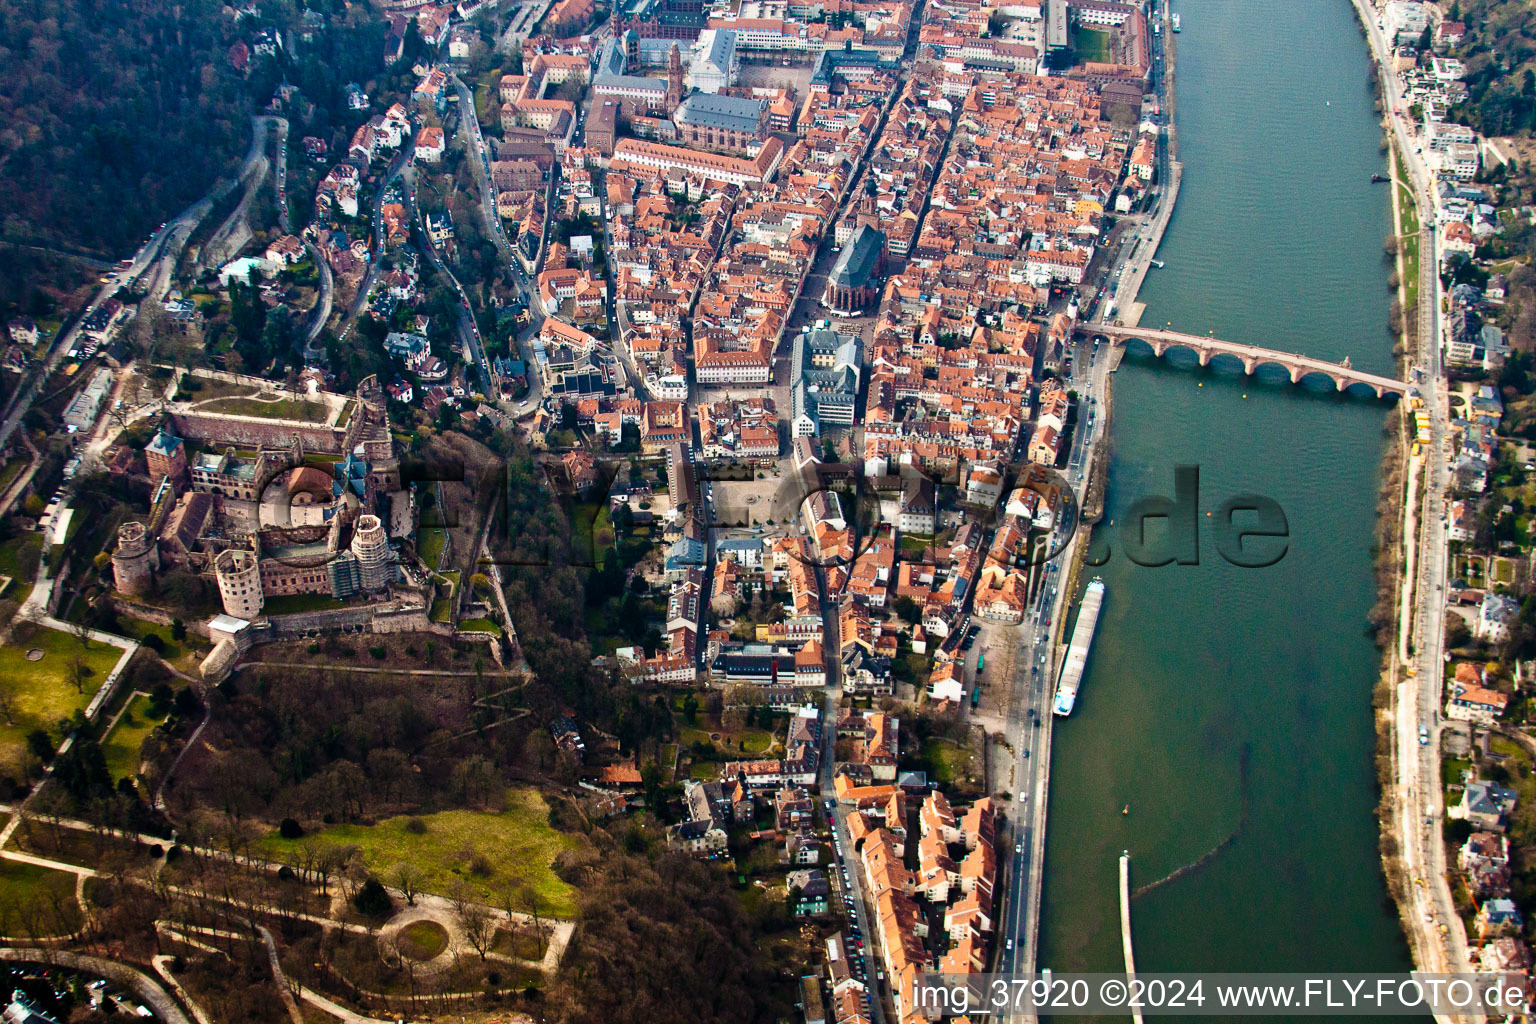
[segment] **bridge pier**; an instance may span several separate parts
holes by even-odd
[[[1340,376],[1330,375],[1330,377],[1333,381],[1338,391],[1344,391],[1347,387],[1349,383],[1344,377]]]
[[[1157,341],[1155,340],[1150,343],[1153,349],[1155,357],[1162,358],[1172,343],[1164,341]]]
[[[1214,353],[1213,350],[1202,348],[1197,350],[1197,354],[1200,366],[1204,367],[1208,366]]]
[[[1242,360],[1244,368],[1246,374],[1253,376],[1259,361],[1255,358],[1243,356]]]
[[[1303,372],[1300,366],[1292,365],[1289,369],[1290,380],[1292,384],[1299,384],[1300,380],[1303,376]]]

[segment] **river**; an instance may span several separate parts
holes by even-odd
[[[1112,555],[1099,571],[1109,589],[1075,716],[1057,723],[1054,736],[1040,966],[1061,970],[1120,970],[1117,855],[1130,850],[1134,888],[1196,861],[1236,831],[1236,839],[1206,865],[1133,901],[1138,970],[1408,970],[1409,955],[1379,867],[1371,699],[1379,655],[1365,628],[1375,589],[1371,552],[1389,405],[1336,393],[1326,381],[1297,389],[1276,366],[1245,378],[1235,363],[1200,370],[1190,352],[1155,361],[1146,350],[1129,354],[1114,378],[1114,420],[1104,536]],[[1389,188],[1368,181],[1387,166],[1368,76],[1369,54],[1347,0],[1176,0],[1183,21],[1176,66],[1182,188],[1168,233],[1139,298],[1148,305],[1141,323],[1338,359],[1393,376],[1384,239],[1392,232]],[[1117,526],[1137,497],[1173,493],[1174,466],[1200,466],[1200,565],[1142,568],[1125,558]],[[1241,491],[1271,496],[1286,513],[1291,538],[1286,556],[1272,568],[1240,569],[1219,558],[1205,513]]]

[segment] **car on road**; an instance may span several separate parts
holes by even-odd
[[[1022,854],[1022,842],[1016,844],[1016,848],[1015,853]]]
[[[1030,752],[1028,748],[1023,749],[1023,757],[1027,759],[1030,755]]]
[[[1014,947],[1014,941],[1010,936],[1006,943],[1006,948],[1008,951],[1012,951]]]
[[[1428,727],[1424,725],[1420,725],[1418,732],[1418,741],[1420,745],[1427,746],[1430,740]]]

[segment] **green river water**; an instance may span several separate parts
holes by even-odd
[[[1129,355],[1114,378],[1113,447],[1104,536],[1112,555],[1099,572],[1109,588],[1076,714],[1055,726],[1040,966],[1061,970],[1119,970],[1122,966],[1118,910],[1118,855],[1131,851],[1133,888],[1163,877],[1240,834],[1205,866],[1132,902],[1139,971],[1407,970],[1408,952],[1379,868],[1370,699],[1379,657],[1365,627],[1375,588],[1371,548],[1389,405],[1335,393],[1325,380],[1297,389],[1274,366],[1249,379],[1234,364],[1199,370],[1187,351],[1157,361],[1145,350]],[[1369,82],[1369,53],[1347,0],[1175,0],[1183,21],[1176,63],[1182,190],[1160,253],[1167,268],[1152,271],[1141,293],[1144,323],[1337,359],[1349,355],[1358,368],[1393,372],[1383,240],[1392,232],[1389,187],[1368,180],[1387,166]],[[1201,467],[1201,565],[1141,568],[1124,557],[1115,520],[1139,496],[1171,493],[1178,463]],[[1239,491],[1268,495],[1284,507],[1291,535],[1288,554],[1272,569],[1238,569],[1219,558],[1204,513]]]

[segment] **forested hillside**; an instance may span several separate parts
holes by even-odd
[[[250,106],[245,83],[224,58],[228,45],[237,37],[234,15],[214,0],[186,0],[178,4],[126,3],[121,0],[0,0],[0,179],[0,237],[91,250],[113,258],[130,252],[164,219],[205,192],[215,177],[245,151],[250,139]]]
[[[1466,83],[1471,95],[1460,111],[1466,121],[1485,136],[1506,136],[1536,130],[1536,21],[1529,0],[1458,0],[1448,12],[1448,18],[1465,22],[1468,36],[1457,52],[1467,67]]]

